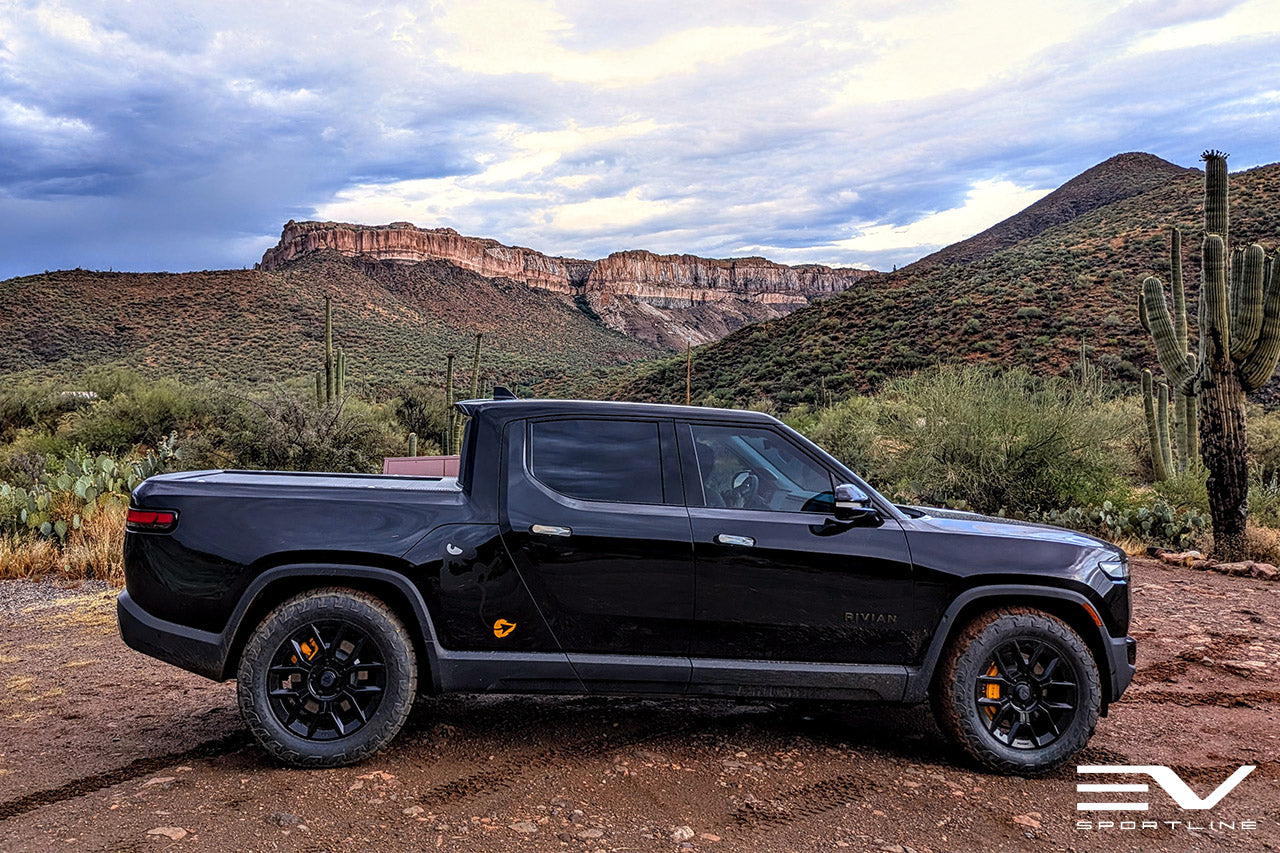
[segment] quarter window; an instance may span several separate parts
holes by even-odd
[[[531,423],[530,465],[534,477],[548,487],[566,496],[586,500],[654,504],[663,504],[661,457],[658,422],[574,419]]]

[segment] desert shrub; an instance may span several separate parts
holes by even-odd
[[[1127,427],[1111,408],[1100,405],[1095,391],[1063,379],[1036,377],[1019,367],[1001,372],[983,366],[940,367],[892,382],[883,397],[889,411],[884,435],[896,450],[891,466],[900,493],[919,502],[969,506],[979,511],[1023,514],[1037,510],[1094,504],[1114,488],[1126,464],[1118,447]]]
[[[102,506],[100,510],[84,521],[80,528],[69,534],[62,553],[62,571],[72,578],[92,578],[107,581],[118,586],[124,585],[123,559],[123,545],[127,507],[125,501],[114,501]]]
[[[123,584],[123,541],[125,530],[126,505],[124,501],[114,501],[86,520],[80,529],[73,531],[62,545],[50,539],[14,533],[0,534],[0,579],[23,578],[40,578],[52,575],[60,575],[74,579],[91,578],[105,580],[118,586]]]
[[[51,383],[4,383],[0,388],[0,442],[9,443],[23,431],[50,433],[55,431],[65,415],[88,405],[90,401],[85,397],[67,393]]]
[[[205,452],[233,457],[236,467],[339,472],[378,472],[384,456],[400,454],[404,439],[387,406],[369,404],[351,397],[340,399],[321,407],[310,398],[279,387],[261,396],[241,398],[226,409],[227,419],[219,425]]]
[[[0,539],[0,579],[27,578],[40,578],[56,572],[61,564],[61,552],[55,544],[45,539],[38,539],[17,535],[2,535]]]
[[[38,429],[28,429],[21,432],[7,445],[0,447],[0,481],[25,486],[33,485],[47,472],[51,464],[71,453],[74,448],[68,438]]]
[[[1270,482],[1280,476],[1280,411],[1267,412],[1258,407],[1251,406],[1248,415],[1248,426],[1247,435],[1252,467],[1263,482]]]
[[[80,375],[76,389],[90,391],[97,395],[99,399],[108,400],[120,394],[132,392],[144,386],[149,382],[141,374],[128,368],[116,366],[101,365],[88,368]]]
[[[1126,477],[1131,477],[1143,482],[1150,482],[1153,476],[1147,429],[1140,395],[1132,394],[1124,396],[1116,396],[1098,404],[1105,418],[1116,421],[1117,435],[1111,445],[1116,452],[1117,473]]]
[[[1271,528],[1280,528],[1280,478],[1275,475],[1269,480],[1263,480],[1259,471],[1253,471],[1251,477],[1248,498],[1250,520],[1259,525]]]
[[[883,483],[887,473],[884,469],[885,455],[882,445],[880,420],[882,407],[875,397],[853,396],[819,410],[802,425],[792,421],[792,425],[806,433],[808,437],[851,469],[871,481]]]
[[[447,428],[447,412],[443,391],[425,384],[419,383],[399,387],[389,404],[406,439],[409,432],[417,433],[419,440],[419,454],[431,455],[439,452],[441,439]]]
[[[1192,461],[1185,471],[1153,484],[1152,491],[1162,500],[1180,510],[1193,511],[1200,514],[1207,514],[1209,510],[1209,502],[1207,492],[1207,471],[1198,459]]]
[[[164,437],[175,432],[184,435],[198,430],[212,421],[214,408],[204,392],[169,379],[126,387],[71,414],[61,432],[75,444],[97,452],[116,454],[126,453],[139,446],[154,447]]]
[[[1280,530],[1276,530],[1271,526],[1259,526],[1251,523],[1246,526],[1246,544],[1245,549],[1247,559],[1268,563],[1274,565],[1280,565]]]

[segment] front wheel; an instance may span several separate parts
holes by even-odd
[[[389,743],[401,729],[416,697],[417,669],[413,643],[400,620],[384,602],[368,594],[348,589],[330,588],[310,591],[289,599],[273,610],[253,632],[242,654],[238,671],[238,700],[243,719],[261,745],[274,756],[289,765],[304,767],[334,767],[359,762]]]
[[[1031,776],[1045,773],[1063,764],[1089,741],[1099,717],[1101,692],[1098,668],[1086,644],[1070,626],[1050,614],[1026,608],[1008,608],[985,613],[963,629],[949,644],[930,691],[934,712],[944,732],[978,762],[997,772]]]

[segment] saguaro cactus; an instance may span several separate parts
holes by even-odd
[[[481,343],[483,333],[477,332],[475,336],[475,344],[473,358],[472,373],[470,395],[471,399],[476,399],[479,395]]]
[[[1142,370],[1142,387],[1145,415],[1151,452],[1152,468],[1156,480],[1163,480],[1169,477],[1173,467],[1170,444],[1169,423],[1167,415],[1168,403],[1168,384],[1163,382],[1158,384],[1158,393],[1150,370]]]
[[[323,370],[317,373],[316,378],[318,403],[322,405],[329,403],[336,397],[345,396],[346,361],[344,348],[338,347],[335,352],[333,338],[332,297],[326,294],[325,299],[325,350]]]
[[[442,444],[444,453],[449,456],[455,452],[453,442],[454,434],[455,414],[453,406],[454,402],[454,395],[453,380],[455,353],[448,353],[446,357],[447,362],[445,387],[446,423]]]
[[[332,301],[330,296],[326,294],[325,299],[325,338],[324,363],[326,402],[332,399],[336,391],[334,369],[332,323]]]
[[[1193,383],[1177,383],[1174,378],[1180,371],[1189,369],[1193,375],[1196,370],[1196,356],[1188,352],[1188,325],[1182,269],[1182,234],[1176,227],[1171,229],[1171,278],[1173,302],[1172,322],[1176,348],[1172,351],[1183,353],[1183,361],[1165,367],[1166,376],[1175,384],[1170,393],[1174,410],[1172,439],[1170,443],[1170,461],[1162,474],[1158,466],[1154,466],[1157,480],[1185,471],[1198,452],[1197,400]],[[1145,294],[1140,291],[1138,300],[1139,318],[1145,330],[1152,332],[1145,302]],[[1158,454],[1157,444],[1153,442],[1151,446],[1153,461]],[[1151,395],[1144,378],[1144,394]],[[1149,426],[1155,423],[1149,416]]]
[[[1206,151],[1202,278],[1198,318],[1199,332],[1198,359],[1187,352],[1184,319],[1176,325],[1170,314],[1162,281],[1155,276],[1145,278],[1139,308],[1144,324],[1151,332],[1160,362],[1171,384],[1181,394],[1198,395],[1200,452],[1208,473],[1207,483],[1216,551],[1223,560],[1243,559],[1247,513],[1248,465],[1246,451],[1245,395],[1265,383],[1274,372],[1280,355],[1280,277],[1275,260],[1268,262],[1264,248],[1254,243],[1229,262],[1229,200],[1226,155],[1217,151]],[[1180,240],[1175,237],[1173,267],[1175,310],[1180,297]]]

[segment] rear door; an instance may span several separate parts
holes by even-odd
[[[681,488],[674,424],[670,419],[558,417],[512,423],[507,428],[501,536],[551,630],[589,688],[601,690],[680,692],[687,685],[693,614],[693,559],[690,523]]]

